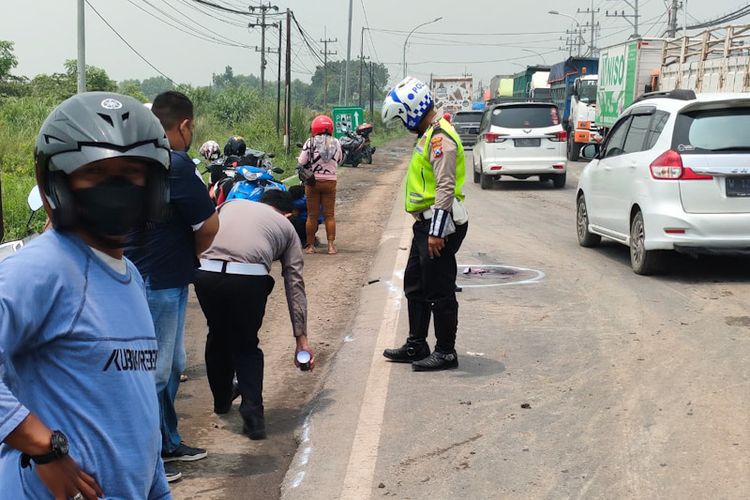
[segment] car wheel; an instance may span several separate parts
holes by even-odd
[[[476,166],[474,166],[473,171],[473,182],[475,183],[479,183],[480,181],[480,173],[476,171]]]
[[[574,142],[574,137],[571,133],[568,137],[568,159],[571,161],[578,161],[580,158],[581,144]]]
[[[554,187],[560,189],[560,188],[564,188],[566,184],[566,173],[562,173],[564,174],[558,174],[553,177]]]
[[[494,178],[491,176],[487,175],[483,173],[480,173],[480,185],[482,190],[492,189]]]
[[[645,250],[645,227],[642,214],[640,211],[635,214],[631,223],[630,247],[631,265],[634,272],[640,275],[650,275],[656,273],[661,264],[663,252],[650,250]]]
[[[576,221],[578,241],[580,246],[585,247],[593,247],[598,245],[601,241],[601,236],[591,233],[588,228],[589,226],[589,222],[587,208],[584,195],[583,194],[579,196],[577,203],[577,221]]]

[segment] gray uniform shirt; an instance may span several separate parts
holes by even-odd
[[[307,334],[307,302],[303,277],[304,262],[299,238],[294,228],[288,219],[266,204],[240,199],[236,199],[223,204],[218,208],[220,227],[210,248],[203,253],[202,258],[221,261],[262,264],[270,271],[273,261],[280,260],[282,265],[282,272],[293,331],[295,337]]]

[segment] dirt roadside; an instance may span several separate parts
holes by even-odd
[[[176,499],[273,499],[279,497],[279,488],[297,447],[294,434],[305,406],[312,398],[326,376],[329,362],[343,342],[357,309],[362,287],[405,173],[402,164],[408,157],[412,140],[406,136],[378,149],[374,164],[355,169],[343,168],[339,179],[336,210],[338,255],[317,254],[306,257],[305,278],[309,303],[309,327],[311,344],[316,354],[317,368],[312,374],[298,371],[292,363],[294,345],[279,264],[274,265],[275,288],[270,298],[261,334],[261,347],[265,354],[264,400],[268,440],[253,442],[241,433],[242,425],[237,402],[229,414],[221,417],[212,413],[212,400],[206,378],[203,357],[206,329],[205,320],[193,293],[190,298],[186,330],[186,346],[188,353],[188,381],[181,386],[177,404],[182,436],[188,444],[208,448],[209,458],[193,463],[178,464],[184,478],[172,487]],[[321,225],[318,235],[325,241],[324,229]]]

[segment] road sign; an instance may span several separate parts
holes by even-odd
[[[338,138],[342,137],[348,130],[356,130],[356,128],[364,122],[364,112],[363,108],[357,107],[334,107],[332,112],[334,124],[334,136]]]

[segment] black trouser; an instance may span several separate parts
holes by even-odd
[[[431,314],[434,318],[434,327],[437,340],[436,350],[448,354],[454,350],[458,321],[458,304],[455,293],[457,270],[456,255],[467,233],[468,223],[458,226],[455,233],[446,237],[446,244],[439,257],[430,258],[428,251],[428,233],[430,226],[430,220],[414,222],[413,231],[413,240],[404,276],[404,290],[408,303],[409,325],[409,343],[424,343],[428,335]]]
[[[262,397],[264,360],[262,351],[259,347],[258,333],[263,321],[267,299],[274,286],[274,280],[269,276],[248,276],[198,270],[194,284],[197,297],[208,323],[208,333],[205,352],[207,375],[216,409],[231,406],[233,379],[236,373],[239,390],[242,396],[240,412],[244,418],[263,414],[263,401]]]

